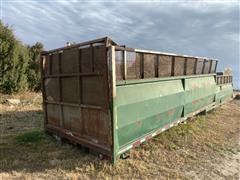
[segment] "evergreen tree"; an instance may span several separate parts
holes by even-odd
[[[40,90],[41,86],[41,82],[40,77],[41,76],[40,71],[40,53],[43,49],[43,47],[42,43],[38,42],[35,45],[31,46],[27,46],[28,52],[29,50],[30,63],[29,61],[28,75],[29,89],[32,90]]]
[[[0,91],[5,93],[9,93],[16,92],[22,90],[27,89],[28,85],[28,81],[26,72],[28,67],[29,57],[27,49],[23,46],[21,42],[15,38],[12,30],[8,26],[4,26],[2,22],[0,20]]]
[[[39,61],[40,51],[43,50],[43,45],[38,42],[32,46],[24,46],[20,41],[16,39],[11,28],[5,25],[0,21],[0,92],[5,93],[10,93],[28,89],[33,90],[40,90],[40,65]]]

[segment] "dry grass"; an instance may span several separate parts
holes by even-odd
[[[1,95],[0,101],[3,102],[5,98],[19,98],[24,101],[19,105],[12,106],[5,104],[0,104],[0,127],[0,179],[14,178],[33,179],[37,178],[50,179],[132,179],[190,179],[195,178],[220,179],[218,178],[238,179],[239,175],[239,169],[235,169],[239,163],[237,159],[240,151],[239,142],[239,131],[240,101],[236,100],[226,104],[219,108],[204,116],[198,116],[189,120],[187,124],[182,124],[167,131],[137,148],[132,150],[129,159],[119,161],[116,166],[112,166],[108,160],[100,160],[95,156],[86,153],[82,150],[67,144],[61,144],[51,137],[44,133],[42,123],[41,98],[40,94],[28,92],[11,96]],[[228,168],[229,161],[237,161]],[[223,164],[227,159],[226,166],[219,166],[219,164]]]

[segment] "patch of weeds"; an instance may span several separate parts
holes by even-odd
[[[44,131],[40,130],[33,130],[35,131],[26,132],[19,135],[15,137],[16,144],[17,143],[23,145],[29,145],[38,143],[46,139],[46,135],[45,135]]]

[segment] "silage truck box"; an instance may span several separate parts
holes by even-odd
[[[218,61],[211,58],[181,55],[136,49],[118,45],[114,41],[107,37],[42,52],[41,57],[42,85],[44,120],[45,128],[47,132],[70,141],[81,145],[110,158],[115,163],[119,156],[125,156],[126,152],[147,140],[187,119],[188,118],[203,111],[207,111],[226,101],[231,99],[233,95],[232,76],[217,76],[216,71]]]

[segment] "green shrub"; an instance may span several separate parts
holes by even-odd
[[[38,42],[32,46],[26,46],[20,41],[15,38],[13,31],[9,26],[5,25],[0,21],[0,92],[5,93],[10,93],[17,92],[28,89],[33,90],[40,90],[40,76],[39,59],[40,51],[43,50],[43,45]]]
[[[46,137],[46,136],[43,131],[42,131],[34,130],[36,131],[32,131],[24,133],[20,135],[15,138],[16,142],[20,144],[32,144],[37,143],[45,139]]]

